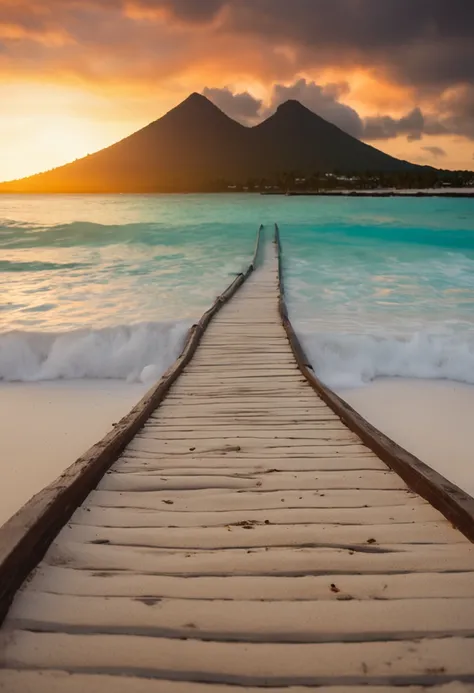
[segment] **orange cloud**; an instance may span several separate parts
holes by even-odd
[[[75,42],[73,38],[65,32],[61,30],[38,30],[30,29],[14,24],[0,23],[0,39],[17,41],[22,40],[26,40],[35,41],[49,47],[60,46]]]
[[[385,118],[385,131],[398,143],[397,133],[415,122],[405,120],[418,107],[424,118],[421,131],[429,120],[431,138],[447,136],[445,165],[451,165],[451,150],[458,164],[460,155],[449,133],[474,140],[474,3],[450,0],[449,12],[442,9],[447,3],[404,0],[363,1],[289,0],[0,0],[0,85],[25,85],[25,97],[15,113],[8,107],[8,118],[19,118],[25,113],[37,113],[41,104],[50,104],[54,117],[83,118],[92,123],[126,123],[130,131],[154,119],[194,90],[230,87],[232,92],[249,93],[269,104],[275,83],[288,89],[303,78],[327,90],[328,85],[346,84],[344,93],[337,93],[336,111],[352,115],[354,125],[368,117]],[[72,101],[59,103],[51,95],[50,85],[59,85]],[[97,148],[96,135],[77,137],[88,149]],[[2,101],[3,132],[12,132],[5,122],[8,91]],[[40,126],[33,121],[28,125],[35,138],[41,138]],[[472,153],[468,145],[465,149],[465,167],[472,166]],[[32,84],[44,84],[42,93],[30,89]],[[2,153],[8,135],[0,135]],[[416,150],[420,156],[429,156],[429,151]],[[71,96],[73,86],[80,99]],[[8,175],[0,167],[0,179]],[[438,146],[429,140],[427,147]],[[116,135],[123,133],[118,125]]]

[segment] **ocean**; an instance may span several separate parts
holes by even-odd
[[[381,377],[441,379],[474,384],[474,199],[340,198],[298,197],[229,194],[225,195],[0,196],[0,380],[33,382],[66,379],[112,378],[130,382],[153,383],[179,353],[188,328],[251,258],[257,226],[279,224],[284,252],[285,277],[291,316],[319,376],[334,389],[359,387]]]

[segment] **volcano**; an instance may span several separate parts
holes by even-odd
[[[224,184],[241,184],[250,178],[274,179],[285,172],[292,171],[304,175],[320,172],[389,172],[412,171],[423,168],[389,156],[349,135],[294,100],[285,102],[265,121],[251,128],[243,126],[226,115],[203,95],[193,93],[184,101],[161,118],[110,147],[66,165],[16,181],[0,184],[0,192],[130,193],[177,192],[197,192],[221,189]]]

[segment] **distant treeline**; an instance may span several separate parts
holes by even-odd
[[[385,172],[379,173],[369,171],[362,173],[356,172],[346,173],[336,170],[329,173],[317,171],[310,175],[295,171],[278,174],[271,178],[249,178],[243,182],[230,181],[222,179],[216,182],[212,188],[217,191],[234,191],[238,192],[304,191],[353,190],[400,189],[464,188],[474,186],[474,171],[450,171],[427,168],[410,171]]]

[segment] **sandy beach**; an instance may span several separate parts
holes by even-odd
[[[474,464],[470,440],[474,407],[474,386],[445,381],[393,378],[376,380],[367,387],[340,391],[340,395],[370,422],[402,446],[472,495],[474,495]]]
[[[4,522],[37,492],[50,483],[92,445],[102,438],[111,428],[113,424],[129,411],[146,390],[146,386],[110,380],[55,381],[44,383],[0,383],[0,419],[2,423],[2,434],[0,438],[0,472],[2,481],[0,493],[0,525]]]

